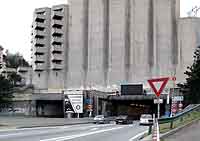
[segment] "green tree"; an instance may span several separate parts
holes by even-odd
[[[6,65],[7,67],[16,68],[20,66],[28,67],[29,65],[29,63],[25,60],[23,56],[18,53],[14,54],[12,54],[8,52],[6,58]]]
[[[12,99],[12,90],[13,86],[10,80],[6,79],[5,78],[4,76],[0,75],[0,103],[6,102],[10,100],[11,97]]]
[[[16,86],[17,82],[21,82],[21,78],[22,79],[20,75],[19,75],[15,72],[10,73],[12,74],[8,74],[8,80],[14,85],[12,86]]]
[[[188,66],[186,73],[185,71],[186,76],[187,74],[186,83],[177,85],[180,86],[185,98],[185,102],[188,104],[193,103],[193,104],[200,103],[200,47],[198,47],[194,53],[194,60],[193,64],[189,67]]]

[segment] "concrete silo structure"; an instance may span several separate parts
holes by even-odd
[[[184,73],[186,70],[188,66],[192,65],[193,61],[193,57],[195,49],[199,46],[200,46],[200,28],[199,30],[200,22],[200,18],[194,17],[189,17],[185,18],[180,18],[178,22],[178,53],[179,51],[178,57],[178,61],[179,63],[177,69],[177,75],[176,73],[177,79],[180,83],[181,82],[185,81],[185,77]]]
[[[39,41],[42,42],[43,38],[39,40],[38,37],[33,36],[33,62],[34,74],[33,83],[40,89],[60,89],[74,88],[79,89],[93,86],[98,87],[104,87],[114,85],[119,85],[122,83],[145,83],[147,79],[154,77],[171,76],[176,75],[179,82],[184,81],[185,77],[183,71],[188,65],[192,63],[192,55],[193,50],[188,46],[196,47],[198,43],[199,33],[197,27],[199,20],[198,18],[180,18],[180,0],[69,0],[68,5],[59,5],[48,8],[42,10],[50,11],[41,18],[46,18],[46,25],[50,36],[45,36],[44,48],[40,47],[36,47],[35,43]],[[43,33],[35,28],[44,23],[37,23],[38,16],[37,11],[41,11],[42,9],[36,9],[33,23],[34,33]],[[54,16],[62,17],[62,20],[55,19]],[[56,44],[61,42],[61,46]],[[59,11],[60,8],[65,10]],[[62,28],[58,29],[57,25]],[[190,53],[188,57],[188,50]]]

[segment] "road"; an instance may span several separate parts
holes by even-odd
[[[134,124],[125,125],[107,124],[86,124],[76,125],[60,126],[46,127],[30,128],[1,130],[0,133],[0,140],[5,141],[128,141],[135,140],[136,137],[137,139],[137,135],[147,130],[147,127],[141,126],[139,126],[139,124],[135,122]]]
[[[164,139],[164,141],[200,141],[200,121],[196,122],[198,123],[192,124],[192,125],[182,129],[176,133]]]

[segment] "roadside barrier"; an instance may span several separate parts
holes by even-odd
[[[152,137],[152,141],[160,141],[160,137],[159,128],[158,120],[156,119],[155,119],[153,125],[153,130]]]

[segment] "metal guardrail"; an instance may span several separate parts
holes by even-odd
[[[160,125],[161,124],[172,122],[177,119],[193,111],[194,111],[199,108],[200,110],[200,104],[195,104],[195,106],[190,109],[187,110],[183,112],[179,113],[172,117],[162,118],[161,117],[158,121]]]
[[[162,118],[158,119],[158,123],[161,124],[170,123],[170,127],[168,128],[173,129],[173,125],[174,121],[175,121],[180,118],[183,119],[184,116],[188,114],[188,115],[193,112],[197,110],[199,110],[200,112],[200,104],[194,104],[190,106],[188,107],[190,108],[187,108],[181,112],[172,117]],[[153,120],[149,120],[149,121],[151,124],[149,126],[149,130],[148,134],[151,134],[152,132],[152,130]]]

